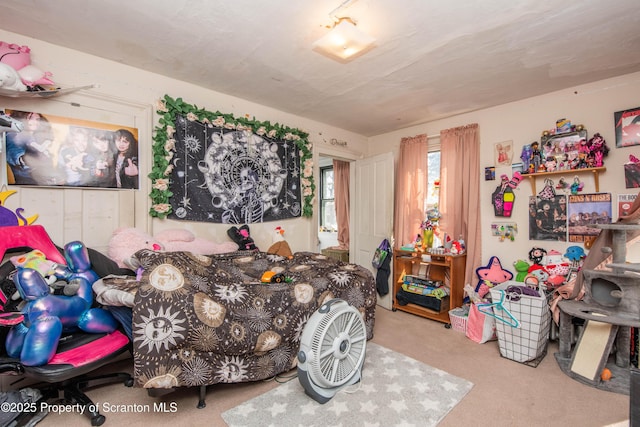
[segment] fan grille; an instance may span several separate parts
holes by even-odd
[[[356,309],[344,302],[345,309],[336,308],[323,316],[313,334],[310,346],[312,353],[316,355],[317,363],[311,364],[309,373],[313,378],[315,383],[324,387],[334,387],[342,385],[350,380],[359,368],[365,355],[366,337],[366,330],[364,322],[360,314]]]

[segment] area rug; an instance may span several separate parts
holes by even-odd
[[[348,426],[379,427],[400,426],[435,426],[456,406],[473,387],[471,382],[457,377],[374,343],[367,343],[361,381],[342,389],[325,404],[320,404],[306,394],[298,379],[294,379],[223,413],[222,417],[230,427],[276,426],[280,427],[303,426],[307,427]]]

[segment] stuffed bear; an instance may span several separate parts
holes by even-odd
[[[245,224],[239,228],[234,226],[228,229],[227,234],[232,240],[238,244],[240,250],[258,250],[250,234],[249,226]]]
[[[138,268],[130,263],[130,259],[135,252],[142,249],[148,249],[156,251],[165,249],[160,242],[152,236],[145,232],[136,228],[122,227],[115,230],[112,235],[108,244],[108,248],[107,255],[121,268],[129,268],[135,271]]]
[[[238,250],[238,244],[231,242],[216,243],[203,238],[196,237],[191,231],[183,229],[168,229],[157,233],[153,236],[164,246],[164,251],[187,251],[198,254],[205,255],[233,252]]]
[[[187,230],[177,229],[170,229],[162,231],[153,236],[139,229],[133,228],[120,228],[115,230],[109,242],[108,249],[108,256],[117,263],[120,268],[129,268],[135,271],[137,267],[130,259],[133,254],[139,250],[144,249],[148,249],[156,251],[187,251],[198,254],[205,255],[238,251],[238,245],[232,242],[217,243],[201,238],[195,237],[193,233]]]

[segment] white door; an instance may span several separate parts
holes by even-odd
[[[353,194],[353,215],[351,219],[351,233],[350,240],[355,243],[352,253],[351,262],[367,267],[376,275],[377,270],[373,268],[371,261],[375,250],[384,238],[392,240],[394,199],[394,162],[393,153],[389,152],[355,162],[355,184]],[[384,297],[378,296],[378,305],[390,310],[392,307],[391,284],[389,283],[390,292]],[[389,279],[391,281],[392,273]]]

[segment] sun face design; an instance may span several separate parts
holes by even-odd
[[[147,351],[150,352],[154,351],[158,353],[163,349],[167,351],[178,346],[186,337],[186,328],[180,325],[186,323],[187,319],[179,312],[171,313],[171,308],[164,309],[161,305],[156,314],[151,307],[147,308],[148,316],[140,315],[141,322],[135,324],[134,331],[136,335],[134,340],[140,348],[147,346]]]
[[[194,295],[194,301],[193,299],[195,313],[200,321],[209,326],[213,327],[217,327],[221,325],[224,319],[226,312],[226,308],[210,298],[205,293],[199,292]]]
[[[170,292],[181,288],[184,284],[184,277],[179,269],[170,264],[162,264],[150,271],[149,278],[149,283],[155,288],[161,291]]]
[[[314,289],[310,284],[306,283],[300,283],[295,285],[293,291],[296,302],[303,304],[307,304],[313,300],[314,293]]]
[[[229,284],[227,285],[217,285],[215,291],[215,295],[224,301],[232,303],[242,302],[247,296],[247,291],[244,286],[237,284]]]
[[[232,383],[241,382],[247,378],[247,366],[241,358],[237,356],[230,357],[226,356],[222,365],[216,372],[216,376],[220,381],[218,382]]]
[[[201,148],[201,144],[199,140],[196,136],[192,135],[187,135],[184,139],[185,149],[190,152],[193,153],[197,153],[199,152]]]
[[[351,279],[351,274],[350,274],[346,271],[340,271],[333,273],[329,274],[329,278],[340,287],[344,287],[344,286],[348,285]]]

